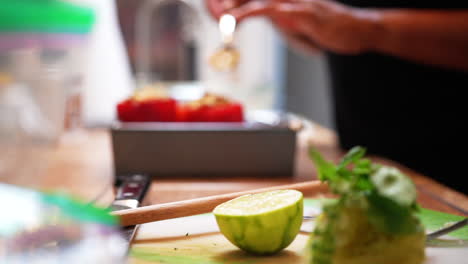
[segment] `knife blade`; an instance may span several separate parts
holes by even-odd
[[[110,207],[111,211],[117,211],[127,209],[133,209],[139,207],[144,198],[151,183],[151,179],[149,175],[141,174],[132,174],[130,175],[117,176],[118,180],[116,196]],[[122,234],[127,243],[128,243],[127,248],[128,248],[135,235],[139,225],[135,225],[131,226],[122,227]]]

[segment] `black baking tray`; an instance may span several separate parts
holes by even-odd
[[[297,129],[292,127],[290,120],[286,116],[273,113],[263,113],[265,118],[249,118],[246,122],[238,123],[161,123],[157,122],[137,123],[128,123],[116,122],[111,128],[114,165],[116,174],[143,173],[160,176],[241,176],[264,177],[293,176],[296,143]]]

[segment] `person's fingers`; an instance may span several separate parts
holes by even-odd
[[[259,16],[269,16],[273,15],[275,10],[274,10],[276,3],[272,1],[268,1],[256,0],[255,1],[251,1],[237,8],[232,9],[228,13],[234,16],[237,20],[239,22],[244,19],[248,17]]]
[[[311,0],[307,2],[298,2],[291,4],[282,3],[275,6],[276,17],[273,19],[279,21],[281,20],[289,22],[289,29],[294,31],[303,37],[296,37],[294,42],[300,44],[300,46],[307,46],[307,43],[312,40],[317,44],[319,44],[324,30],[330,26],[328,19],[330,10],[328,6],[322,2]],[[285,23],[279,26],[285,27]]]
[[[250,0],[206,0],[205,3],[207,8],[210,13],[215,19],[220,19],[221,15],[227,12],[231,9],[238,7],[248,2]]]
[[[223,12],[223,8],[221,4],[221,1],[217,0],[207,0],[205,1],[206,7],[211,15],[216,19],[218,19],[221,13],[222,14]]]
[[[302,19],[285,17],[283,16],[275,16],[270,18],[274,26],[278,28],[282,31],[288,30],[286,31],[291,32],[299,32],[301,27],[300,26],[301,23],[303,23]]]
[[[240,21],[248,17],[258,16],[281,17],[287,17],[292,18],[300,16],[303,17],[307,17],[310,19],[315,19],[319,18],[320,14],[318,14],[319,9],[315,4],[300,2],[293,2],[286,0],[267,1],[261,0],[255,0],[247,3],[231,10],[228,13],[234,16],[239,21]]]
[[[275,5],[275,13],[279,16],[294,18],[306,18],[310,22],[321,22],[323,17],[324,17],[327,10],[323,8],[320,4],[313,2],[293,2],[291,3],[279,3]]]
[[[292,48],[308,55],[318,54],[321,50],[321,48],[314,41],[307,36],[288,27],[283,27],[275,22],[274,23],[278,30],[282,36]]]

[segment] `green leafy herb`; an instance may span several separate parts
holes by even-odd
[[[337,169],[339,170],[343,169],[348,165],[351,163],[354,163],[358,161],[365,155],[366,151],[366,149],[358,146],[353,148],[342,158],[341,162],[337,165]]]
[[[313,149],[311,149],[310,154],[310,156],[314,162],[317,167],[318,175],[319,179],[323,181],[327,181],[334,180],[337,175],[336,174],[336,168],[333,164],[328,162],[324,160],[320,153],[316,151]]]
[[[384,230],[390,233],[397,234],[409,234],[420,231],[416,222],[415,216],[413,212],[412,208],[403,206],[392,200],[386,197],[378,195],[376,192],[372,192],[368,195],[369,207],[368,212],[370,221],[381,230]]]
[[[376,164],[365,158],[366,149],[358,146],[353,148],[344,156],[340,162],[336,165],[325,160],[318,151],[311,149],[310,156],[314,163],[317,169],[319,179],[328,183],[331,191],[341,196],[338,203],[334,206],[342,206],[352,201],[361,200],[368,214],[369,221],[382,231],[394,234],[406,234],[420,231],[417,217],[415,217],[418,207],[415,201],[416,197],[416,190],[411,180],[397,169]]]

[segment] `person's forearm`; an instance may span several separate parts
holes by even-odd
[[[371,34],[369,48],[374,51],[385,53],[423,63],[436,65],[468,71],[468,10],[458,11],[402,10],[371,10],[367,12],[374,13],[369,16]]]

